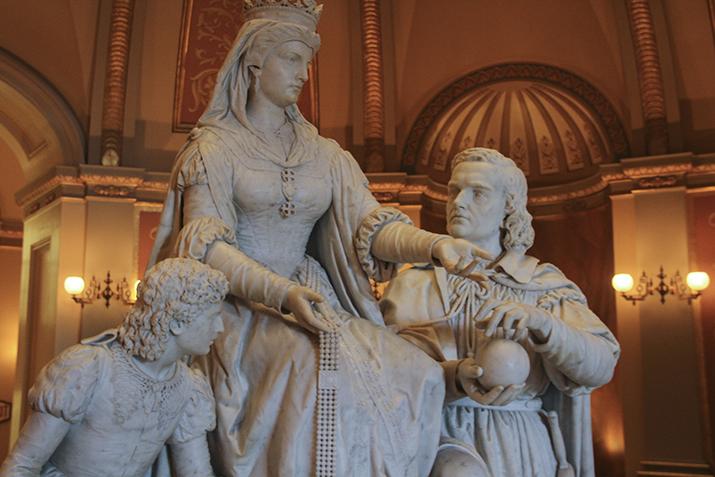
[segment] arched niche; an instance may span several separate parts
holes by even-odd
[[[80,124],[67,102],[47,80],[21,60],[5,50],[0,49],[0,139],[11,152],[14,160],[18,163],[23,174],[24,184],[43,175],[55,165],[81,163],[85,161],[85,136]]]
[[[402,170],[426,174],[437,184],[445,184],[449,178],[451,161],[456,153],[466,148],[477,146],[494,148],[515,160],[525,173],[532,188],[572,183],[593,176],[600,165],[628,156],[629,145],[621,122],[609,100],[587,81],[568,71],[549,65],[529,63],[516,63],[491,66],[470,73],[456,80],[440,91],[419,114],[408,136],[402,155]]]

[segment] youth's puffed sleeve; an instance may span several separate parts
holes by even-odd
[[[174,432],[168,442],[170,445],[183,444],[198,438],[205,438],[207,432],[212,431],[216,425],[215,402],[214,397],[207,379],[199,370],[188,369],[189,391],[189,396],[184,411]]]
[[[86,345],[75,345],[64,351],[43,368],[28,394],[28,400],[32,409],[37,412],[48,414],[72,424],[80,422],[83,418],[93,398],[95,390],[111,357],[105,347]]]
[[[533,343],[533,349],[541,355],[547,373],[552,383],[561,391],[570,395],[575,395],[585,393],[610,381],[620,353],[620,347],[614,336],[595,314],[588,309],[585,298],[578,290],[568,287],[549,291],[539,299],[537,306],[548,312],[553,318],[551,332],[545,343]]]
[[[73,425],[82,421],[92,401],[98,384],[103,378],[111,358],[106,349],[100,346],[76,345],[64,351],[43,368],[28,395],[28,400],[33,411],[29,416],[15,445],[0,469],[0,477],[38,477],[46,474],[41,470],[53,454]]]

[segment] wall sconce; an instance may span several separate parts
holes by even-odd
[[[660,296],[660,302],[664,305],[666,295],[676,295],[679,299],[687,300],[689,305],[702,294],[700,293],[709,286],[710,279],[707,273],[703,272],[691,272],[687,274],[685,284],[678,270],[673,276],[666,285],[665,279],[667,277],[661,265],[659,274],[657,276],[659,280],[657,286],[653,287],[653,280],[647,276],[644,271],[640,277],[634,293],[626,293],[634,289],[634,279],[630,274],[620,273],[613,276],[612,281],[612,287],[625,299],[635,305],[636,301],[642,301],[648,296],[653,295],[656,291]]]
[[[95,300],[104,299],[107,309],[110,305],[111,299],[113,298],[127,305],[133,305],[136,301],[139,280],[136,280],[131,288],[125,276],[116,286],[113,291],[110,285],[114,282],[108,270],[106,278],[102,281],[105,285],[103,289],[93,275],[88,287],[85,288],[85,282],[83,278],[76,276],[70,276],[65,279],[64,284],[64,288],[71,298],[83,308],[85,304],[91,304]]]

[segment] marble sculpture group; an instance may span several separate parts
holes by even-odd
[[[18,442],[0,470],[0,476],[352,476],[593,477],[589,393],[610,380],[620,349],[609,329],[589,310],[583,293],[556,268],[526,254],[534,239],[525,177],[512,160],[489,148],[468,148],[453,158],[447,209],[448,236],[420,230],[400,210],[382,206],[371,196],[366,178],[351,155],[305,120],[296,105],[311,60],[321,44],[316,28],[322,7],[313,0],[246,0],[243,25],[219,73],[213,97],[176,159],[150,264],[135,304],[120,327],[65,350],[43,369],[29,395],[31,411]],[[391,281],[381,301],[374,297],[369,280]],[[398,274],[402,263],[413,266]]]

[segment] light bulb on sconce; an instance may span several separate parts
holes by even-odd
[[[86,289],[84,278],[77,276],[68,276],[64,282],[64,288],[65,292],[71,295],[72,300],[81,305],[82,309],[86,303],[87,304],[92,303],[94,299],[94,295],[98,289],[98,284],[93,276],[89,287]]]
[[[708,287],[710,280],[708,274],[704,272],[689,272],[684,283],[678,270],[673,276],[666,285],[665,279],[667,277],[662,266],[657,276],[659,280],[658,285],[654,287],[652,279],[643,272],[639,279],[638,284],[634,293],[627,293],[634,288],[634,280],[630,274],[620,273],[613,276],[612,281],[612,286],[625,300],[631,301],[634,306],[636,301],[643,301],[647,296],[652,295],[657,291],[660,296],[661,303],[664,304],[666,295],[676,295],[679,299],[687,300],[689,305],[700,296],[702,291]]]
[[[635,284],[633,278],[630,274],[624,273],[615,274],[612,279],[611,283],[613,288],[625,299],[635,305],[635,301],[642,301],[648,296],[653,294],[653,284],[651,279],[646,276],[644,271],[640,277],[634,293],[626,293],[633,289]]]
[[[634,287],[634,282],[633,277],[629,274],[624,273],[620,273],[614,275],[612,279],[612,287],[617,291],[623,293],[630,291]]]
[[[73,295],[77,295],[81,294],[85,287],[85,282],[81,277],[75,276],[68,276],[64,282],[64,289],[68,294]]]
[[[686,279],[687,286],[692,290],[696,292],[700,292],[708,287],[710,283],[710,279],[708,274],[705,272],[696,271],[698,272],[691,272],[687,274]]]

